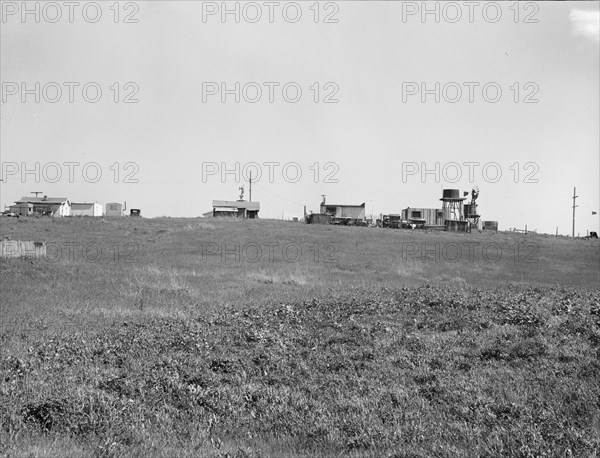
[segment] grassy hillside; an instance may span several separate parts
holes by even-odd
[[[3,259],[0,265],[2,321],[0,332],[0,452],[8,456],[341,456],[536,456],[593,455],[600,447],[600,245],[595,241],[500,233],[465,234],[307,225],[280,221],[229,221],[190,219],[20,219],[2,219],[0,235],[16,240],[47,241],[48,259]]]

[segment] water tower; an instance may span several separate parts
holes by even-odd
[[[443,196],[440,200],[442,201],[442,217],[444,221],[448,220],[455,221],[464,221],[463,212],[463,201],[467,199],[461,196],[460,190],[456,189],[443,189]]]
[[[466,197],[461,197],[461,192],[457,189],[443,189],[443,196],[440,200],[442,201],[442,217],[444,221],[444,225],[447,231],[468,232],[469,223],[464,219],[463,208],[463,203],[466,199]],[[463,194],[467,196],[468,192]]]

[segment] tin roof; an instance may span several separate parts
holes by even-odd
[[[212,207],[231,208],[235,208],[242,209],[244,208],[248,210],[260,210],[260,203],[254,201],[250,202],[246,201],[232,201],[212,200]]]
[[[37,203],[60,204],[68,201],[67,197],[48,197],[44,198],[40,197],[24,197],[15,203]]]
[[[74,207],[78,206],[81,207],[91,207],[95,205],[100,205],[96,203],[80,202],[71,202],[71,206]]]
[[[346,207],[360,208],[365,207],[365,203],[359,204],[361,205],[343,204],[337,204],[323,203],[322,201],[321,206],[330,207]]]

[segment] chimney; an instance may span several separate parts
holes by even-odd
[[[43,200],[46,201],[47,200],[47,196],[45,195],[44,194]]]
[[[322,195],[323,200],[322,201],[323,206],[326,202],[326,195]]]

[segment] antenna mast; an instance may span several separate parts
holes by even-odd
[[[572,205],[573,211],[572,231],[572,237],[574,237],[575,231],[575,209],[579,206],[575,204],[576,200],[578,197],[576,194],[576,189],[574,186],[573,199],[573,207]]]

